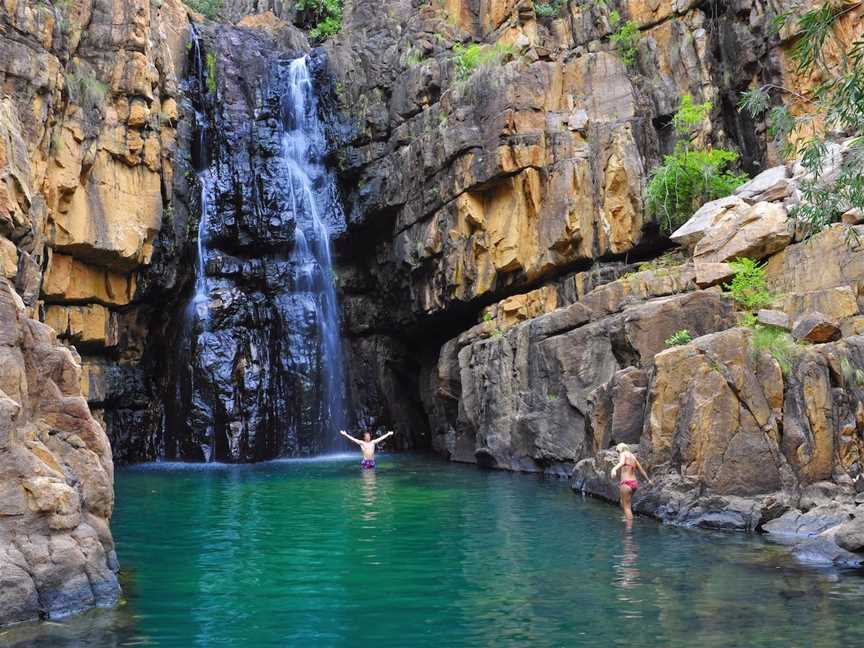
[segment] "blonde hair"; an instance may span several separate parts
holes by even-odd
[[[625,443],[621,443],[617,444],[616,449],[618,452],[620,454],[626,451],[629,451],[629,445]]]

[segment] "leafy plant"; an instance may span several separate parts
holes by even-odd
[[[217,89],[217,67],[215,54],[211,52],[207,52],[206,57],[206,83],[208,91],[212,94],[215,94]]]
[[[864,209],[864,124],[864,36],[860,36],[844,51],[838,64],[832,68],[825,56],[825,48],[829,41],[840,42],[834,35],[837,20],[854,7],[845,3],[829,0],[820,6],[800,14],[794,26],[797,39],[791,53],[799,75],[807,77],[817,74],[822,80],[807,97],[782,86],[769,83],[743,93],[738,107],[755,118],[766,118],[771,135],[785,158],[799,157],[808,177],[800,186],[801,200],[799,206],[791,211],[791,216],[803,224],[806,235],[812,235],[837,220],[844,211],[850,208]],[[832,132],[846,132],[857,136],[834,178],[823,177],[828,135]],[[811,108],[802,114],[793,115],[779,99],[784,94],[792,96]],[[775,18],[775,27],[778,31],[794,16],[790,11]]]
[[[649,212],[659,218],[662,231],[668,234],[684,223],[701,204],[730,194],[738,186],[747,180],[747,176],[730,170],[731,165],[738,159],[737,153],[723,149],[692,150],[690,144],[692,134],[703,122],[711,110],[711,102],[695,104],[689,95],[683,95],[679,109],[672,118],[672,125],[679,139],[672,154],[664,156],[663,163],[651,171],[646,191],[646,206]]]
[[[296,9],[303,14],[304,24],[312,24],[309,35],[313,41],[319,42],[337,34],[341,30],[343,9],[343,0],[296,0]]]
[[[484,322],[488,322],[493,320],[493,316],[491,312],[485,312],[482,319]]]
[[[767,351],[778,364],[783,374],[787,375],[791,369],[794,358],[800,349],[790,334],[776,327],[758,325],[754,327],[750,342],[751,352],[755,355]]]
[[[616,11],[612,11],[609,16],[609,22],[610,26],[614,31],[610,37],[610,41],[615,45],[625,65],[629,67],[635,64],[637,53],[637,46],[639,38],[639,24],[632,20],[628,20],[622,24],[620,14]]]
[[[214,20],[218,18],[218,14],[222,7],[222,0],[184,0],[184,3],[193,10],[209,19]]]
[[[467,47],[457,43],[453,48],[455,69],[457,78],[461,81],[467,80],[478,69],[487,65],[494,65],[503,63],[506,59],[515,55],[515,47],[499,43],[492,45],[482,45],[475,43],[471,43]]]
[[[670,347],[684,345],[692,341],[692,337],[690,333],[687,329],[681,329],[665,340],[665,346]]]
[[[406,57],[406,65],[409,67],[414,67],[423,63],[426,59],[422,51],[414,50],[416,49],[411,48],[408,53]]]
[[[748,258],[740,258],[729,263],[734,273],[731,282],[723,286],[731,295],[734,301],[742,308],[751,312],[768,306],[773,299],[773,295],[768,289],[765,273],[765,265]]]
[[[561,13],[562,9],[565,5],[565,0],[543,0],[534,3],[534,9],[535,13],[538,18],[553,18],[558,17]]]
[[[699,104],[693,102],[692,95],[683,95],[678,109],[672,118],[671,123],[674,130],[677,134],[688,137],[703,124],[710,114],[712,106],[711,102],[707,101]]]
[[[98,107],[106,97],[108,92],[108,86],[91,73],[84,73],[79,69],[67,75],[66,80],[66,87],[71,100],[86,110]]]

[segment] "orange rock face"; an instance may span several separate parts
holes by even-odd
[[[27,318],[23,303],[6,279],[0,279],[0,466],[0,538],[0,583],[0,625],[83,610],[94,605],[112,605],[119,596],[116,555],[108,525],[113,507],[113,466],[110,445],[100,424],[92,417],[80,390],[80,360],[75,350],[58,344],[52,328]]]

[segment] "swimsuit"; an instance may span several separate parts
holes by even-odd
[[[361,468],[364,469],[372,469],[375,467],[375,463],[373,459],[363,459],[361,462]]]
[[[619,486],[622,487],[626,486],[635,492],[638,488],[638,481],[635,479],[629,479],[620,481]]]

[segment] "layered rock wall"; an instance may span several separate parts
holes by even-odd
[[[94,412],[117,441],[118,454],[127,460],[152,455],[152,450],[125,447],[121,436],[156,425],[147,394],[135,387],[145,383],[140,364],[146,350],[154,305],[178,288],[178,271],[187,232],[183,163],[187,132],[179,85],[186,69],[187,13],[180,0],[115,2],[104,0],[65,3],[6,2],[0,10],[0,78],[4,87],[0,108],[0,238],[6,278],[14,282],[31,315],[51,325],[63,342],[74,345],[83,357],[82,390]]]
[[[112,452],[103,428],[91,414],[81,391],[81,364],[75,349],[60,344],[53,329],[28,317],[26,305],[6,279],[0,278],[0,625],[73,613],[94,606],[111,606],[118,600],[117,562],[109,524],[114,501]]]
[[[794,36],[788,29],[774,36],[771,20],[788,7],[757,1],[718,5],[710,3],[567,2],[550,3],[461,0],[439,3],[400,1],[385,7],[366,0],[346,1],[342,33],[324,45],[335,80],[336,106],[351,125],[339,162],[348,213],[349,229],[337,248],[347,334],[361,367],[376,362],[368,353],[382,342],[412,351],[402,367],[391,369],[356,391],[355,405],[371,419],[394,417],[388,403],[408,401],[406,394],[389,391],[394,374],[415,374],[445,341],[470,328],[485,307],[511,296],[518,299],[543,286],[561,286],[594,265],[594,274],[609,278],[605,263],[650,258],[669,244],[645,209],[642,196],[651,170],[676,143],[670,120],[685,93],[714,106],[694,141],[701,146],[721,146],[739,152],[741,169],[753,173],[780,161],[764,123],[756,123],[736,108],[742,91],[758,85],[773,84],[808,91],[814,83],[793,73],[788,53]],[[628,64],[610,37],[626,19],[638,24],[634,61]],[[471,57],[485,51],[486,62],[472,68]]]

